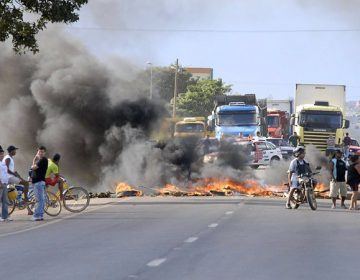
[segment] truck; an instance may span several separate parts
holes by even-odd
[[[249,138],[257,135],[257,131],[263,136],[267,136],[266,115],[266,100],[257,100],[255,94],[246,94],[242,95],[220,95],[216,97],[214,109],[211,116],[209,116],[209,127],[214,131],[215,137],[219,140],[228,137],[238,137],[241,135]]]
[[[291,125],[293,125],[293,130],[297,133],[300,138],[300,144],[305,146],[311,144],[313,145],[322,151],[326,150],[327,144],[327,140],[331,135],[335,137],[336,146],[340,146],[342,143],[344,135],[344,129],[349,128],[350,122],[345,119],[346,87],[342,85],[301,84],[296,84],[295,105],[295,112],[291,118]]]
[[[201,138],[204,138],[206,135],[206,125],[205,118],[203,117],[185,117],[184,119],[176,123],[175,126],[174,137],[184,137],[193,136]]]
[[[267,100],[267,118],[268,134],[270,137],[287,139],[292,132],[290,124],[290,119],[293,112],[293,100]]]

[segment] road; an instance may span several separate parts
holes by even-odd
[[[40,222],[29,222],[27,216],[16,214],[12,223],[0,223],[0,251],[1,279],[31,280],[82,279],[147,279],[151,280],[226,279],[356,279],[360,276],[358,240],[360,213],[341,209],[331,210],[329,200],[321,200],[318,211],[312,211],[305,205],[296,210],[285,210],[283,199],[238,197],[175,198],[171,197],[143,197],[145,198],[115,199],[92,205],[87,213],[75,214],[63,214],[58,218]]]

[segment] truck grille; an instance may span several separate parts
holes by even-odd
[[[305,131],[304,134],[304,146],[309,145],[311,144],[318,148],[319,150],[324,151],[326,150],[327,144],[326,142],[330,135],[333,135],[335,138],[336,133],[334,132],[321,132]]]

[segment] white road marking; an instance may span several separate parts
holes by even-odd
[[[192,243],[196,241],[197,239],[198,241],[198,237],[190,237],[183,242],[188,243]]]
[[[228,211],[224,214],[229,215],[230,215],[234,213],[234,211]]]
[[[155,259],[148,263],[147,266],[152,267],[156,267],[160,265],[166,261],[167,259],[165,258],[161,258],[163,259]]]
[[[12,235],[17,234],[28,232],[33,230],[45,227],[49,225],[55,224],[65,220],[73,217],[91,212],[105,208],[115,205],[112,202],[108,203],[108,204],[97,207],[78,213],[71,214],[67,216],[57,219],[51,220],[48,222],[32,222],[35,223],[42,223],[36,226],[20,230],[13,232],[6,233],[4,234],[0,234],[0,238]],[[125,200],[129,200],[133,198],[132,196]],[[30,217],[29,220],[30,222]]]
[[[216,223],[212,223],[214,224],[211,224],[207,227],[211,228],[215,228],[219,225]]]

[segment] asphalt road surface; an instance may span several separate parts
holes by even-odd
[[[40,222],[30,222],[28,216],[16,214],[13,222],[0,224],[0,255],[1,279],[31,280],[82,279],[148,279],[152,280],[227,279],[360,279],[359,254],[360,212],[340,209],[330,210],[330,200],[322,200],[317,211],[311,211],[307,205],[303,205],[297,210],[285,210],[283,199],[254,198],[244,197],[219,197],[197,198],[147,197],[121,200],[109,200],[107,204],[92,205],[87,213],[75,214],[63,214],[58,218]]]

